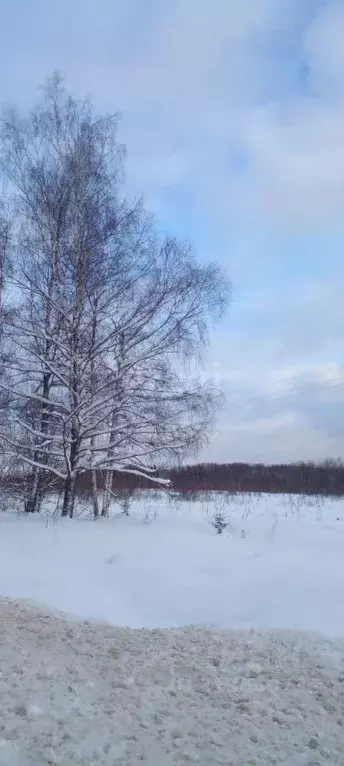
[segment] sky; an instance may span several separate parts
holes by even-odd
[[[344,457],[344,45],[344,0],[125,0],[2,0],[0,36],[0,101],[28,108],[37,100],[39,87],[56,68],[64,75],[68,89],[77,97],[90,96],[100,111],[122,113],[119,137],[127,145],[126,182],[128,194],[143,194],[161,229],[192,241],[202,261],[216,260],[223,266],[232,282],[232,303],[227,317],[213,335],[202,374],[214,378],[223,388],[227,401],[218,419],[212,439],[200,457],[204,460],[273,462]]]

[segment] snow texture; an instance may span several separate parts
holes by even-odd
[[[217,492],[195,502],[179,502],[165,494],[148,493],[131,505],[129,518],[121,515],[95,522],[83,517],[70,520],[55,519],[46,514],[26,517],[0,513],[0,593],[10,598],[24,598],[79,617],[105,620],[117,626],[137,628],[151,628],[203,624],[232,629],[293,629],[316,631],[335,637],[344,635],[344,515],[342,498],[336,501],[280,496],[221,496]],[[217,535],[212,523],[216,513],[222,514],[228,524],[223,535]]]
[[[245,631],[229,632],[195,628],[137,631],[88,622],[72,622],[29,605],[0,599],[0,765],[29,766],[86,764],[167,766],[188,764],[240,766],[282,765],[297,766],[343,766],[344,740],[344,641],[283,631],[271,633]]]

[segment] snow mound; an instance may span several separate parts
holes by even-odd
[[[343,765],[344,739],[344,641],[295,632],[223,631],[197,628],[140,630],[114,628],[106,624],[70,621],[23,603],[0,599],[0,764],[27,766],[86,764],[167,766],[189,764],[243,766],[286,764],[290,766]]]

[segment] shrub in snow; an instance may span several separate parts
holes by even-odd
[[[129,516],[131,497],[129,494],[125,494],[122,498],[120,504],[122,511],[123,515]]]
[[[222,511],[217,511],[214,516],[213,519],[213,525],[216,530],[217,534],[222,534],[224,531],[228,526],[228,524]]]
[[[145,514],[143,520],[142,520],[144,524],[150,524],[157,519],[157,511],[156,507],[152,507],[151,505],[147,505],[145,509]]]

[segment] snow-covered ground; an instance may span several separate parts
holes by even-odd
[[[74,624],[19,604],[0,601],[1,626],[0,635],[0,763],[4,766],[63,766],[101,764],[108,766],[182,766],[186,764],[241,766],[314,766],[319,765],[343,766],[344,738],[344,641],[333,641],[285,632],[270,634],[211,631],[191,628],[174,630],[134,631],[87,623]]]
[[[108,766],[181,766],[185,764],[240,766],[315,766],[344,765],[344,501],[306,500],[302,498],[213,495],[188,503],[149,493],[131,505],[130,518],[113,513],[111,520],[93,522],[83,515],[71,521],[54,517],[52,503],[43,515],[28,518],[12,513],[0,513],[0,618],[0,766],[67,766],[99,763]],[[218,513],[228,525],[222,535],[217,535],[212,523]],[[64,619],[60,611],[88,621]]]
[[[141,627],[161,627],[205,624],[228,628],[282,628],[320,631],[333,636],[344,634],[344,499],[335,501],[281,496],[238,496],[234,498],[214,494],[195,502],[182,502],[149,493],[132,505],[130,518],[115,515],[109,520],[95,523],[83,517],[71,521],[51,518],[47,515],[27,518],[9,514],[0,514],[0,594],[10,597],[23,597],[81,617],[105,619],[118,626]],[[222,536],[217,536],[211,523],[217,511],[222,513],[229,525]]]

